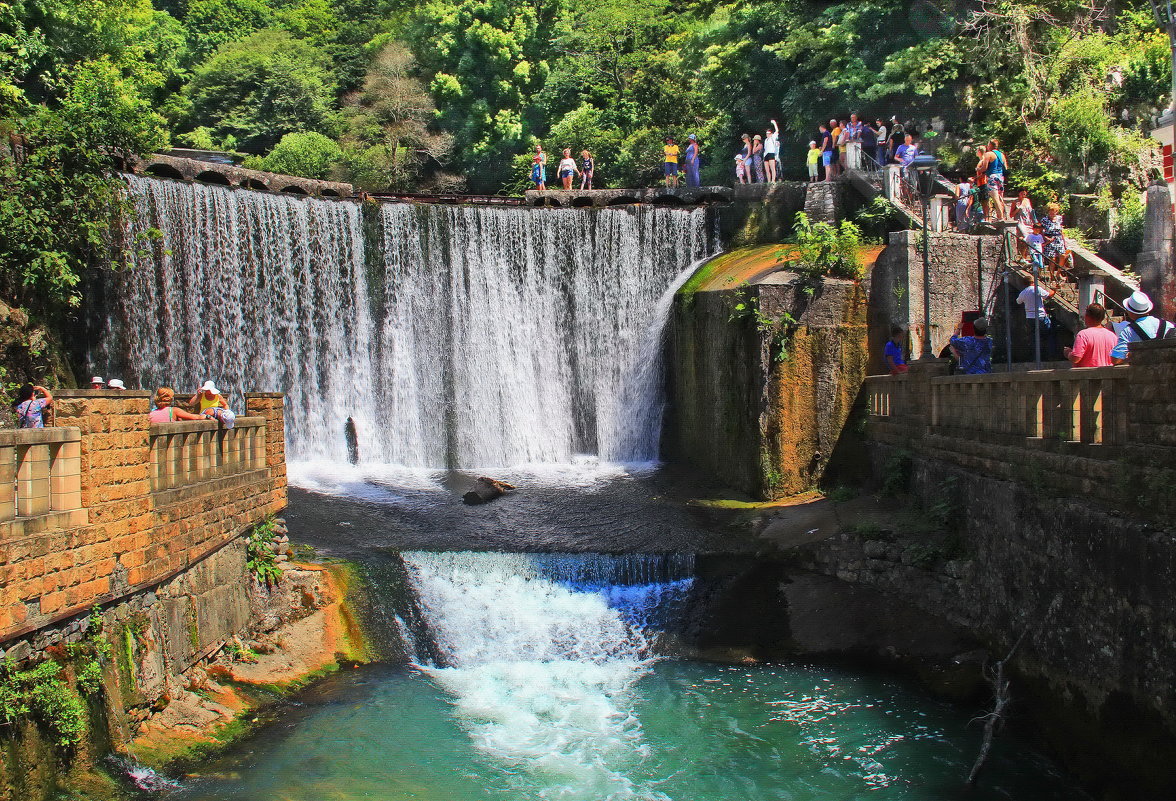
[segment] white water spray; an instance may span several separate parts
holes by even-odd
[[[665,794],[630,777],[648,754],[634,710],[634,683],[648,670],[652,657],[649,636],[626,619],[625,610],[605,588],[584,590],[568,579],[591,580],[601,567],[575,557],[545,557],[512,553],[404,553],[411,582],[444,667],[424,666],[437,683],[453,696],[457,715],[480,752],[512,773],[526,778],[524,789],[540,798],[573,801],[665,801]],[[673,594],[685,593],[691,580],[679,576]],[[633,573],[633,566],[622,564],[621,570]],[[552,562],[560,558],[572,566]],[[647,600],[648,593],[633,593]]]

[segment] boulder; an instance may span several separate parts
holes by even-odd
[[[475,505],[485,503],[496,499],[514,490],[514,486],[505,482],[483,476],[477,479],[472,489],[463,495],[463,502],[469,505]]]

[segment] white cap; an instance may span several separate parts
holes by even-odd
[[[220,395],[219,391],[213,381],[209,380],[204,383],[201,388],[202,393],[204,391],[210,392],[215,395]]]
[[[91,378],[90,384],[104,384],[105,382],[101,376],[95,376]]]
[[[122,380],[118,379],[111,379],[108,384],[108,388],[113,389],[125,390],[126,388]]]
[[[1125,300],[1123,305],[1126,310],[1136,314],[1145,315],[1149,314],[1153,308],[1153,303],[1147,294],[1141,291],[1135,291],[1132,295]]]

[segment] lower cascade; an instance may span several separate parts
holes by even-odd
[[[687,576],[668,581],[615,586],[607,591],[610,565],[585,564],[585,557],[420,552],[404,554],[406,568],[444,666],[422,666],[454,699],[455,710],[478,751],[527,778],[519,792],[538,790],[540,798],[588,799],[667,799],[663,794],[628,777],[634,761],[645,751],[640,724],[633,711],[632,685],[651,667],[654,634],[638,624],[651,610],[686,593],[693,581]]]
[[[187,390],[210,378],[227,389],[286,392],[288,454],[293,460],[347,461],[349,417],[354,430],[352,448],[361,460],[427,468],[467,468],[568,461],[577,454],[593,454],[607,461],[636,462],[656,459],[662,407],[660,336],[675,286],[714,245],[706,211],[658,208],[557,210],[384,204],[367,210],[355,202],[318,200],[126,176],[136,211],[125,227],[133,268],[107,285],[111,310],[93,366],[130,376],[142,388],[168,384]]]

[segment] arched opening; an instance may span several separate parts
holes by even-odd
[[[594,205],[594,201],[593,198],[580,196],[573,199],[571,203],[572,207],[590,207]]]
[[[708,204],[713,203],[723,203],[730,202],[730,198],[718,193],[709,193],[699,197],[699,202]]]
[[[298,185],[290,185],[280,190],[281,192],[291,194],[300,195],[304,196],[308,194],[304,188]]]
[[[636,197],[628,196],[621,196],[610,200],[607,205],[610,206],[616,206],[634,204],[639,202]]]
[[[654,205],[667,206],[682,206],[685,202],[682,198],[675,195],[665,194],[656,196],[653,200]]]
[[[168,164],[162,163],[153,163],[146,167],[145,172],[156,177],[176,179],[182,180],[184,176],[178,169]]]
[[[203,183],[230,186],[231,184],[227,176],[220,172],[210,170],[199,173],[196,177],[196,180]]]
[[[563,204],[555,198],[549,195],[544,195],[544,197],[540,200],[538,205],[541,205],[547,207],[553,207],[560,208]]]
[[[321,196],[326,197],[339,197],[340,193],[333,189],[329,188],[324,188],[321,192]]]
[[[269,186],[264,181],[256,178],[248,178],[243,182],[243,186],[249,189],[264,191],[269,191]]]

